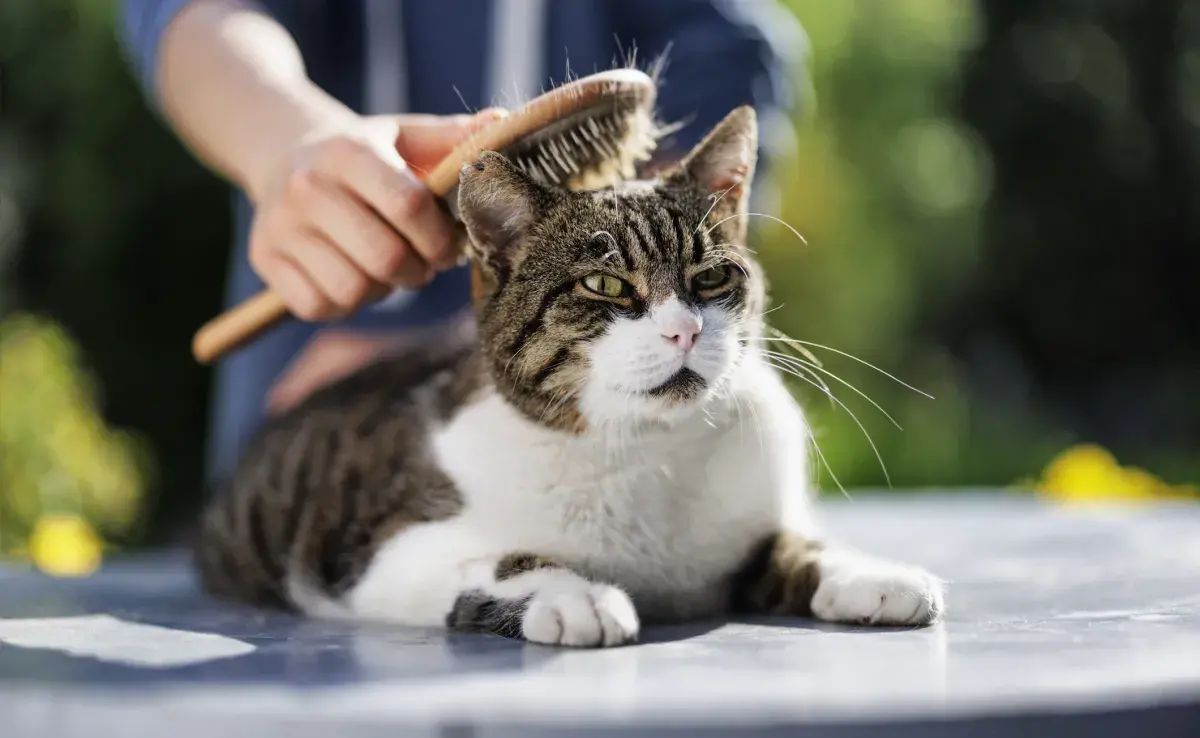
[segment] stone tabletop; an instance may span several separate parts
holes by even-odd
[[[455,735],[459,736],[640,735],[977,736],[1099,735],[1200,736],[1200,505],[1178,503],[1133,507],[1062,507],[1017,495],[954,493],[868,495],[825,503],[828,530],[862,549],[924,565],[949,581],[946,619],[932,628],[882,630],[824,625],[809,621],[705,623],[647,630],[638,646],[602,651],[561,650],[484,636],[450,635],[376,625],[318,622],[242,609],[208,600],[198,593],[184,557],[176,551],[112,562],[87,580],[53,580],[17,567],[0,568],[0,736],[196,736]]]

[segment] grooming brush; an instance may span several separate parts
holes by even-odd
[[[459,145],[424,178],[425,185],[457,214],[457,204],[451,194],[456,191],[461,167],[476,160],[481,152],[490,150],[501,153],[527,174],[541,183],[575,190],[596,189],[634,176],[637,164],[650,158],[663,132],[654,120],[653,109],[657,92],[654,78],[634,68],[620,68],[580,78],[544,93]],[[278,294],[266,289],[205,324],[194,336],[193,355],[205,365],[249,342],[287,317],[288,309]]]

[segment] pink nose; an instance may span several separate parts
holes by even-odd
[[[689,312],[681,312],[673,315],[662,323],[660,331],[662,335],[685,352],[689,351],[694,345],[700,334],[702,327],[702,321],[699,316]]]

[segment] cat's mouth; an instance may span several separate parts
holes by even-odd
[[[676,399],[686,399],[694,396],[704,389],[707,383],[705,379],[695,371],[687,367],[683,367],[666,381],[642,393],[654,397]]]

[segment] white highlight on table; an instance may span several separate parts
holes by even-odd
[[[122,620],[105,614],[85,615],[87,616],[26,619],[0,619],[0,644],[29,648],[58,651],[77,657],[89,657],[110,663],[147,668],[169,668],[186,666],[252,653],[256,647],[243,641],[214,634],[186,631]]]

